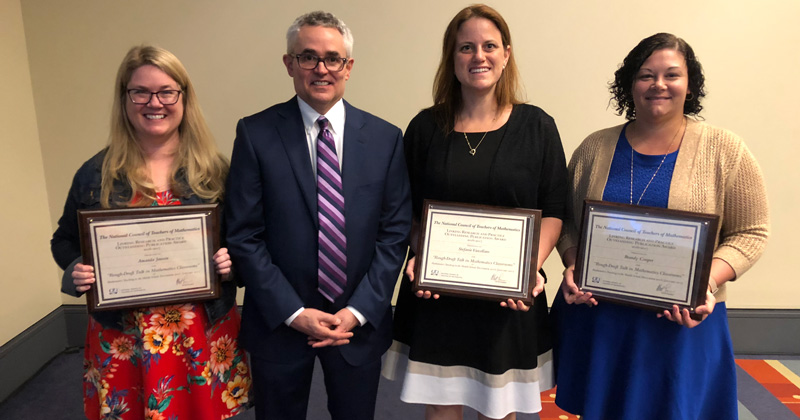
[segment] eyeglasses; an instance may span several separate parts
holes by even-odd
[[[309,53],[303,53],[294,55],[300,67],[307,70],[315,70],[321,61],[327,70],[337,72],[342,70],[349,59],[333,56],[320,57]]]
[[[154,94],[162,105],[172,105],[178,102],[179,99],[182,92],[181,90],[165,90],[154,92],[142,89],[128,89],[127,93],[131,101],[135,104],[146,104],[150,102]]]

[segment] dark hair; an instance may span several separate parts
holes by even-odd
[[[618,115],[625,114],[625,118],[629,120],[635,119],[635,109],[632,92],[633,83],[637,73],[645,61],[657,50],[670,49],[680,52],[684,57],[688,71],[688,89],[691,95],[684,103],[684,114],[693,115],[698,115],[703,108],[700,102],[702,98],[706,96],[704,85],[705,78],[703,74],[702,66],[696,57],[692,48],[685,40],[668,33],[658,33],[644,39],[628,53],[623,62],[615,73],[615,78],[609,89],[612,95],[611,101],[616,102],[616,110]]]
[[[509,27],[501,15],[491,7],[481,4],[475,4],[462,9],[450,22],[445,32],[443,41],[442,54],[433,85],[434,113],[437,123],[448,133],[453,130],[456,115],[463,105],[461,94],[461,84],[455,75],[454,59],[457,33],[463,23],[473,18],[484,18],[492,22],[499,29],[503,50],[511,45],[511,37]],[[520,95],[519,72],[515,62],[513,50],[495,89],[495,96],[497,103],[501,108],[509,104],[521,104]]]

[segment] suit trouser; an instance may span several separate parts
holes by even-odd
[[[328,409],[333,420],[372,420],[374,416],[381,364],[380,358],[360,366],[350,365],[342,356],[337,347],[325,347],[308,353],[289,363],[278,363],[258,358],[257,354],[251,354],[251,362],[253,373],[256,416],[256,420],[305,420],[306,416],[315,360],[318,356],[323,370],[328,400]]]

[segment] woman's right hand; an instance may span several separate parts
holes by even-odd
[[[409,279],[412,283],[415,279],[414,275],[415,263],[415,257],[413,257],[408,260],[406,267],[405,273]],[[417,297],[423,298],[424,299],[428,299],[432,297],[435,299],[439,299],[439,294],[434,294],[427,290],[423,291],[424,290],[417,290],[415,293]]]
[[[88,291],[95,282],[94,268],[90,265],[86,265],[79,263],[74,266],[72,274],[73,282],[76,287],[76,290],[81,293]]]
[[[594,306],[598,304],[597,300],[593,298],[591,292],[581,292],[574,281],[574,274],[575,266],[571,265],[565,269],[563,273],[563,279],[561,285],[561,290],[565,301],[569,304],[586,304],[590,306]]]

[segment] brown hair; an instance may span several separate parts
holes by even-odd
[[[443,41],[442,54],[433,85],[433,96],[434,102],[433,111],[437,122],[444,131],[448,133],[452,131],[455,124],[455,119],[463,104],[461,93],[461,84],[455,76],[454,59],[457,34],[462,24],[472,18],[485,18],[492,22],[499,29],[501,36],[502,48],[505,49],[511,46],[511,37],[509,28],[505,20],[495,9],[483,4],[475,4],[462,9],[450,22],[445,32]],[[495,95],[498,106],[502,108],[510,104],[518,104],[523,102],[520,98],[521,87],[519,81],[519,72],[512,52],[501,76],[496,85]]]

